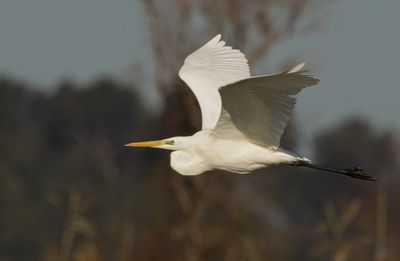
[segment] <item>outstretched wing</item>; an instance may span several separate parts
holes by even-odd
[[[221,113],[221,98],[218,89],[221,87],[246,78],[250,77],[248,62],[243,53],[229,46],[225,46],[225,41],[220,41],[222,35],[218,34],[203,46],[188,56],[179,72],[180,78],[188,85],[195,95],[199,103],[202,115],[202,129],[213,129],[217,123]]]
[[[275,148],[279,147],[280,138],[289,120],[295,104],[296,100],[293,96],[297,94],[303,88],[317,84],[320,81],[309,75],[303,74],[306,71],[299,71],[305,64],[300,64],[289,71],[273,75],[252,77],[226,86],[220,89],[222,100],[222,108],[220,118],[214,132],[220,138],[225,138],[246,139],[262,146]]]

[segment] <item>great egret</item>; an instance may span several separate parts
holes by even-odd
[[[316,85],[319,81],[301,70],[305,63],[298,65],[289,70],[277,74],[251,77],[247,60],[242,52],[226,45],[219,34],[188,56],[179,72],[180,78],[188,85],[195,95],[199,103],[202,117],[202,129],[198,132],[191,136],[179,137],[173,137],[161,140],[129,143],[125,146],[138,147],[148,147],[172,150],[170,161],[171,166],[174,170],[183,175],[197,175],[213,169],[220,169],[235,173],[248,173],[256,169],[272,165],[286,165],[308,167],[342,174],[366,180],[376,180],[359,168],[339,169],[313,165],[310,160],[283,149],[279,145],[281,136],[288,122],[296,101],[293,96],[305,87]]]

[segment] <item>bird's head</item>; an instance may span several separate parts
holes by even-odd
[[[126,144],[125,146],[134,147],[146,147],[163,149],[170,150],[181,150],[187,147],[187,137],[173,137],[165,139],[150,141],[134,142]]]

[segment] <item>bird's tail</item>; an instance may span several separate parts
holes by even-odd
[[[363,180],[375,181],[378,179],[374,177],[365,172],[362,168],[358,167],[341,169],[311,164],[311,162],[307,160],[301,161],[303,160],[299,160],[299,161],[291,165],[296,166],[298,166],[316,169],[334,173],[336,173],[348,176],[354,178],[362,179]]]

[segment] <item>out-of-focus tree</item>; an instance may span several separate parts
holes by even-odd
[[[221,32],[228,44],[244,51],[252,65],[263,59],[267,59],[273,47],[298,34],[303,34],[317,29],[321,22],[320,17],[311,15],[309,11],[313,9],[321,10],[324,6],[321,2],[310,0],[278,1],[256,1],[234,0],[215,1],[173,0],[142,0],[150,30],[150,42],[153,48],[155,71],[155,87],[165,104],[161,118],[165,119],[161,127],[165,136],[190,135],[200,128],[200,113],[194,96],[177,76],[177,72],[188,54],[216,34]],[[256,183],[265,184],[258,189],[272,189],[278,178],[246,177],[247,181],[241,176],[222,174],[210,174],[203,176],[187,178],[179,176],[170,171],[167,160],[159,165],[164,171],[155,175],[163,175],[164,182],[169,186],[174,194],[170,200],[177,203],[169,212],[168,220],[159,220],[171,224],[158,241],[154,241],[158,249],[165,245],[176,244],[180,246],[180,254],[175,257],[184,260],[198,260],[214,258],[221,260],[262,260],[266,258],[281,259],[289,258],[290,253],[284,250],[284,245],[279,244],[279,237],[286,234],[275,227],[273,214],[285,216],[278,209],[268,193],[256,194],[247,189]],[[240,228],[256,221],[260,222],[257,231],[247,229],[241,232]],[[296,141],[290,131],[286,134],[288,146]],[[265,202],[270,202],[264,205],[244,203],[251,200]],[[270,214],[266,214],[260,207],[269,209]],[[171,234],[182,235],[178,237],[170,238]],[[220,249],[218,256],[212,249]],[[267,244],[275,250],[268,249]]]
[[[64,80],[52,93],[35,90],[27,84],[6,78],[0,80],[0,260],[220,260],[366,260],[400,259],[400,228],[397,224],[400,217],[396,199],[400,196],[397,166],[398,153],[395,133],[378,131],[365,121],[354,119],[322,131],[315,139],[314,158],[316,163],[346,167],[358,164],[379,177],[379,183],[371,183],[322,172],[290,167],[264,169],[248,175],[238,175],[216,172],[194,177],[183,177],[171,171],[165,150],[130,150],[120,145],[135,139],[150,139],[170,136],[192,134],[200,125],[200,115],[194,97],[178,78],[176,73],[186,55],[215,34],[222,32],[230,44],[245,51],[252,64],[267,58],[273,47],[291,37],[315,29],[319,21],[307,18],[308,9],[321,10],[324,3],[311,0],[277,1],[259,1],[229,0],[224,1],[158,0],[143,1],[145,15],[149,20],[151,41],[157,74],[155,86],[165,103],[164,111],[159,115],[149,114],[131,86],[106,78],[98,79],[86,85]],[[296,134],[302,123],[294,121],[287,129],[283,142],[285,148],[296,148]]]
[[[399,182],[397,141],[393,133],[388,131],[378,132],[364,119],[350,119],[330,130],[322,133],[315,138],[315,159],[322,164],[336,166],[353,166],[360,165],[379,179],[374,183],[348,182],[344,183],[340,182],[339,177],[330,177],[319,183],[318,190],[320,196],[326,204],[326,229],[331,231],[336,242],[330,242],[330,250],[336,260],[365,260],[374,255],[374,260],[393,260],[388,257],[400,256],[399,250],[393,251],[393,247],[399,243],[398,238],[399,232],[397,222],[391,218],[399,216],[400,212],[393,199],[400,197],[397,189]],[[333,198],[338,205],[346,207],[347,202],[354,201],[344,212],[342,219],[338,218],[334,227],[332,226],[333,212],[330,202]],[[352,214],[346,218],[346,211]],[[316,244],[321,247],[323,240]],[[350,240],[353,236],[358,238]],[[350,221],[353,225],[349,226]],[[347,228],[351,231],[346,232]]]
[[[251,65],[262,59],[267,59],[273,47],[295,36],[315,30],[320,26],[323,20],[318,15],[312,15],[311,10],[321,10],[326,3],[310,0],[276,1],[262,1],[230,0],[216,1],[208,0],[204,1],[188,0],[142,0],[148,21],[150,36],[150,42],[153,51],[155,70],[154,76],[155,86],[166,105],[164,114],[171,124],[166,124],[168,133],[179,131],[189,133],[200,126],[200,115],[196,101],[188,88],[184,86],[182,81],[177,79],[177,72],[182,65],[185,57],[194,50],[217,33],[222,33],[225,39],[230,45],[240,49],[246,53]]]
[[[317,29],[323,20],[318,16],[309,11],[315,9],[320,10],[326,3],[310,0],[277,1],[255,0],[248,1],[242,0],[205,1],[187,0],[142,0],[149,23],[151,40],[156,68],[155,78],[157,79],[156,86],[161,93],[165,93],[176,84],[176,72],[183,63],[184,58],[192,50],[216,34],[221,33],[229,44],[241,49],[246,53],[251,65],[267,57],[273,47],[298,34],[303,34]]]
[[[147,114],[132,88],[110,79],[97,80],[88,86],[81,86],[72,82],[64,82],[53,94],[33,90],[29,85],[3,77],[0,81],[0,213],[0,260],[68,260],[84,249],[97,249],[100,256],[107,257],[107,252],[118,252],[119,244],[109,245],[110,240],[117,242],[123,240],[116,231],[124,229],[123,235],[129,239],[130,228],[133,221],[127,217],[146,215],[146,205],[141,204],[142,199],[139,182],[146,174],[142,172],[148,169],[155,157],[147,158],[145,154],[132,158],[121,145],[129,141],[136,132],[145,132],[151,135],[153,118]],[[135,224],[142,224],[137,217]],[[135,189],[137,193],[128,193]]]

